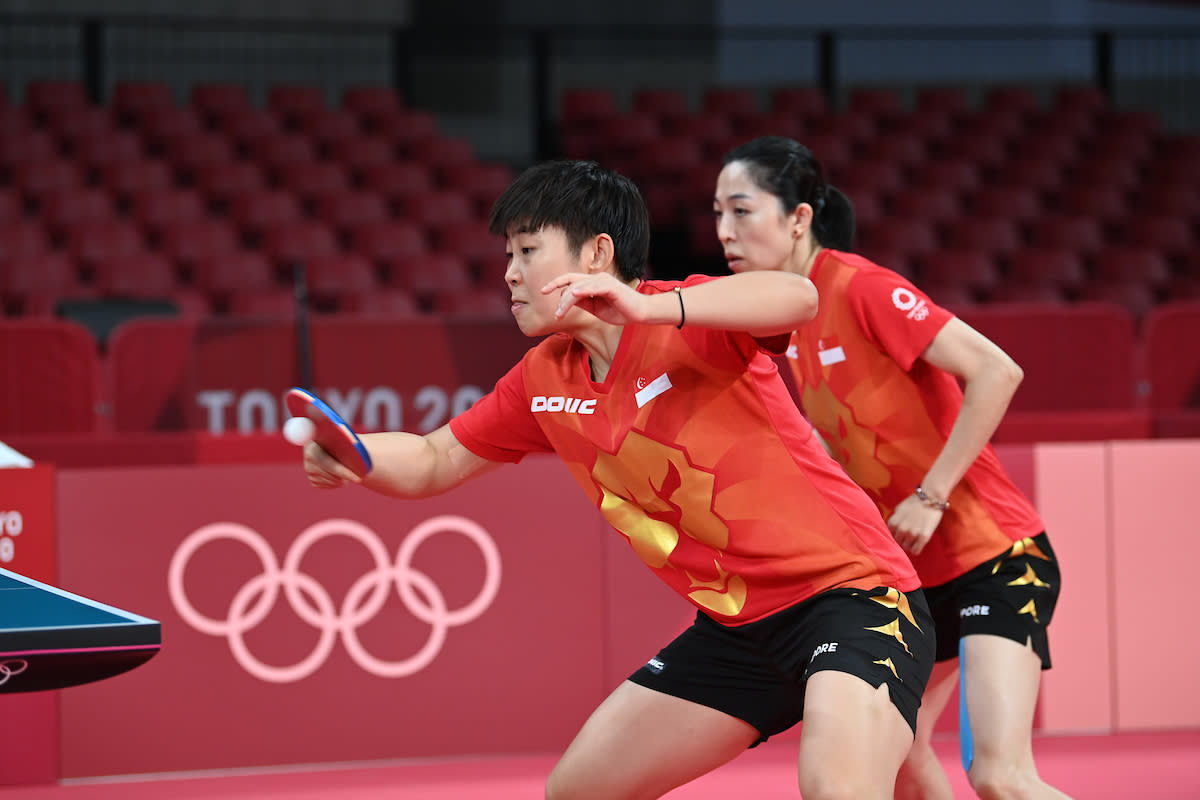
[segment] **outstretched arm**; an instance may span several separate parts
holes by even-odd
[[[945,501],[991,438],[1001,421],[1023,377],[1022,369],[1001,348],[960,320],[955,317],[938,333],[921,356],[925,361],[960,378],[965,386],[963,402],[944,447],[920,484],[929,498]],[[898,542],[913,554],[920,554],[940,520],[943,512],[925,505],[918,497],[910,496],[897,507],[889,522]]]
[[[557,277],[542,289],[545,295],[564,288],[556,314],[560,319],[574,305],[607,322],[618,325],[627,323],[670,324],[744,331],[763,338],[793,331],[813,318],[818,310],[818,296],[814,285],[806,277],[779,271],[758,271],[732,275],[684,288],[678,293],[641,294],[608,272],[590,274],[570,273]]]
[[[304,453],[304,467],[311,484],[319,488],[339,488],[349,483],[360,483],[367,488],[385,495],[401,498],[420,498],[439,494],[499,467],[501,463],[487,460],[473,453],[459,442],[447,424],[424,436],[402,432],[365,434],[360,437],[370,455],[374,466],[364,479],[360,479],[313,441],[307,444]]]

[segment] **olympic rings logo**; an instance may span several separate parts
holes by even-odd
[[[235,660],[253,676],[270,683],[290,683],[309,676],[324,664],[339,636],[351,658],[364,670],[379,677],[396,678],[411,676],[428,666],[442,649],[449,628],[472,622],[489,608],[498,591],[502,574],[498,549],[485,529],[469,519],[445,514],[424,521],[406,536],[392,562],[378,536],[364,525],[347,519],[329,519],[310,526],[293,542],[281,568],[275,554],[264,538],[251,528],[227,521],[201,527],[186,538],[172,557],[168,578],[170,596],[177,612],[189,625],[206,634],[226,637]],[[260,559],[263,571],[236,591],[225,620],[214,619],[197,612],[185,591],[184,578],[189,560],[202,546],[220,539],[230,539],[247,545]],[[443,531],[457,532],[472,540],[482,553],[486,569],[483,585],[473,601],[455,610],[447,609],[444,594],[430,577],[412,566],[413,555],[425,540]],[[321,632],[313,652],[294,665],[279,667],[265,664],[249,652],[244,635],[263,621],[275,606],[281,588],[296,616]],[[382,607],[393,583],[406,609],[432,629],[420,651],[402,661],[386,662],[369,653],[360,641],[356,630],[374,617]],[[367,550],[376,565],[349,588],[339,611],[325,588],[299,567],[310,546],[325,538],[340,535],[356,540]]]
[[[0,685],[4,684],[12,677],[20,674],[26,670],[28,666],[28,662],[23,659],[11,659],[0,662]]]

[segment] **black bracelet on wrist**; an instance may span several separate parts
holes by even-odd
[[[677,296],[679,301],[680,311],[680,321],[676,327],[678,329],[682,329],[686,318],[684,306],[681,293],[681,287],[675,286],[673,289]]]
[[[921,486],[917,486],[913,493],[926,507],[934,508],[940,511],[944,511],[948,509],[950,504],[948,500],[938,500],[929,496]]]

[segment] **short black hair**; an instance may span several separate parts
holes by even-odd
[[[614,242],[614,259],[621,278],[626,281],[642,278],[646,271],[650,239],[649,215],[641,193],[630,179],[591,161],[556,160],[537,164],[523,171],[494,203],[489,222],[489,229],[492,234],[507,236],[511,232],[538,231],[548,226],[563,229],[571,252],[577,252],[587,240],[606,232]]]

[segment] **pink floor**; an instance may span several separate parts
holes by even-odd
[[[392,763],[229,773],[144,776],[71,782],[63,785],[31,787],[0,787],[0,800],[93,800],[97,798],[196,800],[374,800],[397,797],[424,800],[528,800],[542,797],[542,779],[553,763],[553,755],[520,757],[466,759],[419,763]],[[1034,742],[1041,775],[1077,800],[1195,800],[1200,797],[1200,730],[1101,736],[1043,737]],[[668,795],[673,800],[727,800],[752,797],[756,800],[796,800],[793,742],[781,742],[754,749],[727,766]],[[939,752],[951,778],[956,798],[973,798],[957,761],[956,741],[947,739],[938,742]]]

